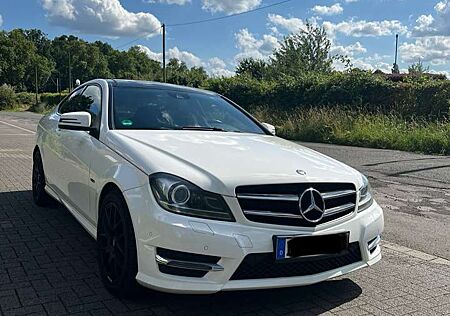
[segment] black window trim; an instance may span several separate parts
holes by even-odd
[[[77,92],[81,90],[81,95],[84,91],[84,90],[87,86],[86,84],[75,89],[62,100],[60,102],[57,107],[57,109],[56,114],[61,115],[60,109],[64,102]]]
[[[90,133],[90,135],[97,139],[99,139],[101,129],[103,108],[103,92],[102,87],[100,84],[93,82],[95,83],[92,83],[86,84],[84,89],[81,93],[81,94],[85,94],[84,93],[88,87],[93,86],[95,86],[99,88],[100,90],[100,107],[98,115],[98,126],[94,127],[96,129],[93,129]]]

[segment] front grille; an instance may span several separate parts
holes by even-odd
[[[298,184],[282,184],[241,186],[236,188],[236,194],[241,208],[246,218],[251,221],[271,224],[291,226],[312,227],[328,222],[351,213],[355,211],[356,199],[356,190],[354,185],[349,183],[302,183]],[[299,208],[299,199],[302,193],[310,187],[320,192],[325,201],[325,212],[323,218],[318,222],[312,223],[301,216]]]
[[[254,279],[273,278],[290,277],[311,275],[335,269],[361,261],[361,254],[358,241],[349,244],[348,249],[336,255],[327,255],[293,259],[280,262],[275,262],[275,253],[260,253],[250,254],[246,256],[238,268],[232,276],[230,280],[241,280]]]

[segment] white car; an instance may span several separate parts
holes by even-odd
[[[376,263],[382,257],[379,244],[384,225],[382,208],[373,200],[367,178],[357,171],[329,157],[289,141],[276,137],[274,127],[258,121],[233,102],[213,92],[178,86],[151,82],[97,79],[83,84],[66,97],[53,112],[43,117],[38,125],[37,142],[33,156],[33,197],[37,205],[44,206],[52,198],[62,203],[97,241],[100,275],[106,287],[115,294],[127,295],[140,285],[161,291],[183,293],[212,293],[224,290],[242,290],[285,287],[311,284],[339,276]]]

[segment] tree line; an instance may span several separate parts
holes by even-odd
[[[87,42],[75,36],[69,35],[62,35],[51,40],[41,30],[33,29],[28,30],[20,29],[0,32],[0,84],[7,84],[15,87],[16,91],[35,91],[37,87],[40,92],[56,92],[60,86],[62,91],[71,87],[70,78],[73,83],[77,78],[82,82],[95,78],[119,78],[162,81],[162,64],[151,59],[141,50],[136,46],[124,51],[117,50],[107,43],[99,41]],[[307,72],[331,72],[333,59],[343,58],[339,56],[329,56],[330,42],[322,28],[308,24],[306,30],[288,36],[281,41],[279,48],[274,51],[272,58],[268,61],[247,58],[240,61],[237,66],[236,71],[237,76],[248,76],[258,79],[272,79],[281,76],[295,76]],[[167,65],[167,82],[198,87],[209,77],[203,67],[187,67],[186,64],[176,59],[170,59]]]
[[[337,103],[350,104],[361,103],[370,104],[372,99],[376,101],[381,87],[389,87],[390,94],[396,98],[411,87],[430,94],[443,84],[448,87],[448,81],[440,82],[445,76],[425,74],[429,69],[421,61],[409,67],[409,73],[393,76],[354,69],[348,56],[330,54],[331,42],[323,27],[308,23],[305,28],[282,38],[269,59],[262,60],[253,58],[242,59],[236,66],[236,75],[231,78],[210,78],[203,67],[189,67],[184,63],[176,59],[170,59],[167,65],[167,82],[176,84],[208,88],[242,100],[244,106],[269,100],[271,96],[277,96],[275,100],[283,100],[283,105],[287,102],[294,106],[302,104],[324,104]],[[137,46],[132,47],[125,51],[116,50],[110,45],[100,41],[88,42],[71,35],[64,35],[50,39],[40,29],[0,31],[0,85],[5,84],[14,87],[16,92],[27,91],[56,92],[59,88],[66,91],[77,78],[82,82],[97,78],[116,78],[161,81],[163,76],[161,63],[151,59]],[[336,61],[343,65],[343,71],[335,71],[333,67]],[[397,100],[389,99],[384,102],[388,108],[392,106],[391,102],[398,104]],[[282,98],[276,93],[267,95],[273,88],[283,94]],[[406,99],[403,95],[399,100],[403,104]],[[429,96],[423,99],[430,100],[434,99]],[[324,100],[323,95],[331,96]]]
[[[151,59],[137,47],[132,47],[126,51],[120,51],[115,49],[110,45],[101,41],[87,42],[75,36],[69,35],[62,35],[51,40],[41,30],[33,29],[29,30],[15,29],[8,32],[0,31],[0,84],[6,84],[15,87],[16,91],[35,91],[37,86],[39,92],[56,92],[59,88],[66,91],[71,85],[69,80],[70,76],[73,82],[77,79],[83,82],[96,78],[120,78],[158,81],[162,81],[162,68],[161,63]],[[187,67],[185,63],[175,59],[170,59],[167,65],[168,82],[185,85],[198,86],[208,77],[206,71],[201,67]]]

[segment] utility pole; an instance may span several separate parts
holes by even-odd
[[[165,83],[167,79],[166,74],[166,37],[165,39],[166,35],[165,24],[162,24],[162,38],[163,44],[162,42],[163,52],[163,82]]]
[[[69,50],[69,94],[72,90],[72,80],[71,65],[71,54]]]
[[[397,63],[398,57],[398,42],[399,36],[400,35],[396,34],[396,40],[395,57],[395,61],[392,69],[392,73],[394,74],[398,74],[400,73],[399,68]]]
[[[35,103],[37,107],[38,104],[38,73],[37,66],[35,66]]]
[[[56,84],[57,92],[59,95],[59,99],[61,102],[61,94],[60,83],[60,79],[58,76],[56,79]]]

